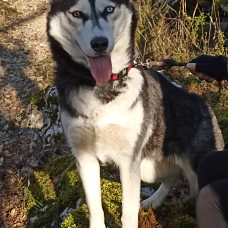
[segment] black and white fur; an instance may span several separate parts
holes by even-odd
[[[138,228],[138,213],[140,205],[140,180],[148,182],[161,181],[161,186],[151,197],[141,203],[144,208],[148,208],[151,203],[154,209],[162,204],[171,190],[179,173],[183,172],[187,177],[192,191],[196,195],[198,191],[196,171],[200,160],[209,152],[223,149],[223,139],[214,114],[197,95],[188,93],[176,87],[170,83],[160,74],[153,71],[149,72],[139,68],[132,68],[127,76],[119,81],[110,81],[105,84],[97,84],[90,73],[89,57],[94,57],[100,54],[92,49],[90,43],[95,37],[106,37],[109,43],[107,48],[102,54],[111,56],[113,73],[118,73],[133,63],[134,49],[134,39],[137,21],[137,15],[133,3],[128,0],[51,0],[51,9],[48,15],[48,34],[53,57],[57,64],[56,75],[56,83],[61,111],[61,119],[63,128],[76,160],[77,167],[83,182],[90,216],[90,228],[105,228],[104,215],[101,202],[100,175],[100,163],[114,162],[120,169],[122,188],[122,228]],[[75,11],[83,11],[83,18],[74,18],[71,13]],[[104,13],[108,6],[116,8],[111,14]]]

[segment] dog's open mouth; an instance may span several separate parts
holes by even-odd
[[[95,80],[99,83],[107,83],[109,80],[112,73],[112,66],[111,59],[109,55],[105,55],[105,56],[94,57],[90,57],[89,59],[90,63],[90,67],[91,73]]]

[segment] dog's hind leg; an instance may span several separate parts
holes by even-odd
[[[148,209],[151,204],[153,208],[155,208],[161,205],[165,200],[168,195],[172,189],[180,172],[180,168],[175,164],[174,160],[170,158],[171,159],[165,159],[160,162],[155,161],[157,160],[149,159],[144,159],[141,164],[141,177],[143,181],[150,183],[159,182],[157,181],[161,182],[161,186],[159,188],[152,196],[145,200],[141,202],[141,206],[145,209]]]
[[[195,197],[198,195],[198,180],[196,172],[194,172],[189,163],[190,162],[181,162],[184,164],[180,164],[185,174],[186,175],[189,182],[190,188],[190,194]]]
[[[132,158],[126,157],[125,158],[121,158],[121,161],[119,165],[122,188],[122,215],[121,219],[122,223],[122,228],[138,228],[138,215],[140,204],[140,161],[138,158],[132,162]]]
[[[189,174],[188,181],[189,179],[190,187],[190,192],[191,196],[192,196],[196,197],[198,194],[199,189],[198,186],[198,179],[196,173],[191,173],[193,174]]]
[[[170,177],[162,181],[162,182],[158,190],[151,196],[147,199],[141,202],[141,207],[145,208],[143,209],[148,209],[150,206],[151,204],[154,209],[160,206],[166,199],[168,195],[172,189],[176,181],[177,177],[178,176],[172,176],[174,177]]]

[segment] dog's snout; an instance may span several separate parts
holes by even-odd
[[[94,49],[97,52],[101,53],[107,49],[108,45],[108,39],[104,37],[98,37],[94,38],[91,42],[91,46],[93,50]]]

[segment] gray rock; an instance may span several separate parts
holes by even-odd
[[[61,134],[63,133],[63,131],[60,120],[60,113],[59,108],[56,103],[57,97],[57,91],[54,85],[50,85],[48,90],[44,97],[47,105],[40,110],[30,104],[23,110],[20,113],[16,118],[16,122],[21,127],[15,131],[12,136],[11,141],[15,140],[18,137],[26,136],[28,133],[32,134],[32,140],[42,141],[44,148],[46,144],[50,143],[54,135]],[[57,118],[53,120],[53,112],[57,112]],[[30,153],[32,151],[35,146],[36,145],[30,144]],[[48,99],[51,97],[53,99]]]
[[[68,214],[74,209],[70,208],[67,207],[60,215],[61,220],[64,221],[65,219],[68,215]]]
[[[8,125],[8,124],[4,126],[3,130],[6,131],[7,131],[9,126]]]
[[[0,117],[0,123],[5,126],[7,124],[7,120],[3,117]]]
[[[82,199],[80,198],[76,203],[76,209],[78,209]]]
[[[141,194],[145,195],[146,196],[150,196],[155,192],[152,188],[152,190],[148,187],[144,187],[146,188],[141,188]]]
[[[4,153],[4,155],[8,158],[12,156],[12,154],[7,150],[5,150]]]
[[[0,147],[0,154],[1,154],[3,150],[3,146],[5,145],[1,144]]]
[[[21,118],[22,119],[21,124],[21,128],[42,128],[44,124],[43,118],[42,111],[37,110],[37,108],[31,108],[33,107],[29,105],[27,109],[22,113]]]
[[[33,174],[34,171],[32,171],[34,170],[27,166],[25,167],[23,167],[21,171],[21,172],[25,172],[29,174]]]
[[[31,217],[29,221],[30,224],[33,224],[37,218],[37,216],[33,216],[35,217]]]
[[[2,157],[0,157],[0,166],[3,165],[4,158]]]
[[[49,206],[46,206],[40,209],[39,210],[39,211],[44,212],[47,208]]]
[[[38,162],[36,158],[32,156],[29,161],[29,165],[33,167],[37,167],[38,166]]]
[[[4,27],[0,27],[0,31],[3,32],[4,32],[8,29],[7,28],[3,26]]]

